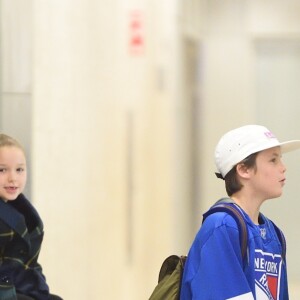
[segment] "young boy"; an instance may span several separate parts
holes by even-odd
[[[215,160],[218,172],[217,177],[224,179],[227,194],[242,213],[246,222],[248,231],[247,256],[245,260],[242,259],[238,225],[232,216],[224,212],[218,212],[208,216],[197,234],[189,252],[184,271],[181,290],[181,300],[223,300],[227,299],[242,300],[289,300],[288,291],[286,263],[282,257],[282,247],[272,222],[260,212],[260,207],[265,200],[281,196],[283,187],[286,179],[285,174],[286,168],[281,159],[281,154],[300,148],[300,140],[279,143],[275,136],[265,127],[257,125],[248,125],[233,130],[227,133],[220,139],[215,151]]]
[[[62,299],[57,296],[51,295],[40,265],[38,262],[38,257],[42,242],[43,236],[43,225],[38,213],[35,209],[22,193],[26,183],[26,160],[23,148],[16,140],[4,134],[0,134],[0,300],[19,300],[23,299],[34,300],[57,300]]]

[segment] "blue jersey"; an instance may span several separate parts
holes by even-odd
[[[243,211],[248,230],[248,254],[245,260],[242,259],[238,228],[236,221],[228,214],[223,212],[220,212],[209,215],[198,232],[190,249],[184,270],[182,281],[181,293],[180,300],[223,300],[227,299],[238,300],[289,300],[288,294],[286,262],[282,260],[282,248],[274,227],[271,221],[261,214],[261,225],[255,225],[251,220],[247,214]]]

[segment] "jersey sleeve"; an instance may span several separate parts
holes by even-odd
[[[189,252],[183,276],[181,292],[181,300],[205,300],[209,299],[218,300],[230,299],[241,300],[253,300],[254,298],[243,269],[244,265],[242,258],[237,224],[231,216],[223,213],[217,213],[208,217],[201,228]]]

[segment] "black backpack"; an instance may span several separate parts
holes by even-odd
[[[181,281],[183,273],[185,263],[187,256],[170,255],[172,256],[167,257],[162,264],[159,274],[158,283],[150,297],[149,300],[179,300],[180,296],[180,291]],[[248,234],[247,226],[244,219],[243,214],[237,206],[235,206],[230,198],[222,198],[203,215],[202,224],[208,216],[214,213],[219,212],[225,212],[229,214],[234,218],[237,223],[239,229],[239,233],[242,259],[244,260],[247,256],[247,252]],[[282,246],[282,258],[285,262],[286,250],[286,244],[284,236],[281,230],[273,223],[275,229]]]

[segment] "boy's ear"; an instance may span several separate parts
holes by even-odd
[[[242,164],[237,164],[236,169],[236,173],[242,178],[249,178],[250,175],[249,168],[245,166],[245,165],[241,163]]]

